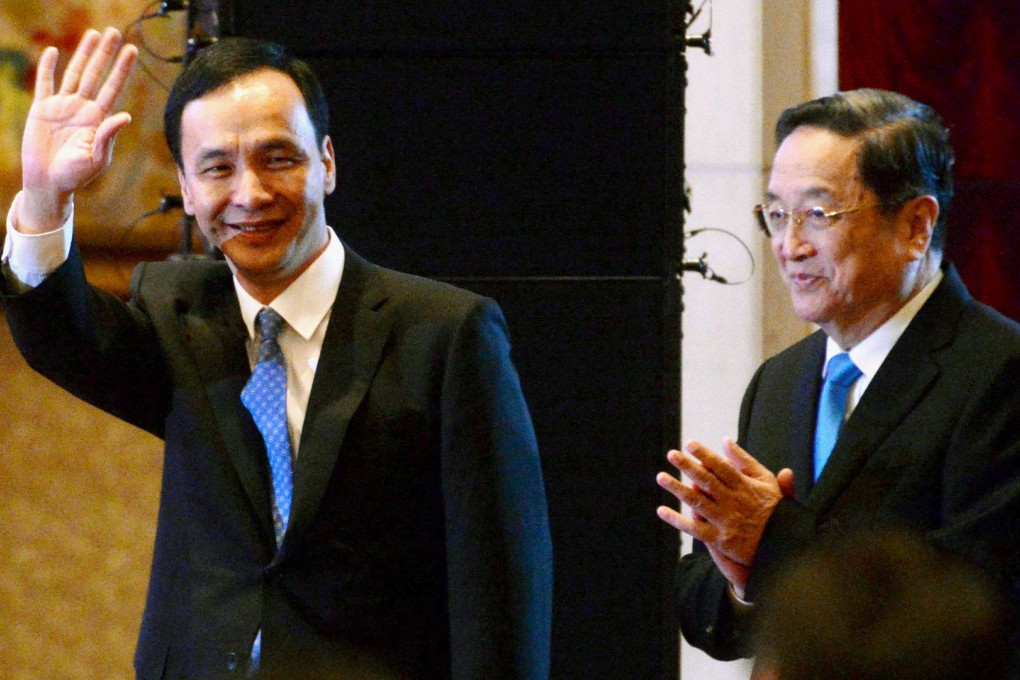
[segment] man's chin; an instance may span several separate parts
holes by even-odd
[[[792,305],[794,314],[801,320],[805,322],[820,325],[829,317],[815,300],[799,300],[795,297]]]
[[[280,269],[279,258],[274,256],[268,249],[261,249],[247,246],[240,240],[234,238],[220,243],[220,250],[235,271],[247,272],[251,275],[260,277],[270,275]]]

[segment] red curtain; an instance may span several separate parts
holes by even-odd
[[[1020,66],[1020,3],[1015,0],[840,0],[839,5],[839,88],[876,87],[898,91],[936,108],[949,128],[957,157],[954,173],[956,194],[950,217],[946,250],[975,297],[1020,320]]]

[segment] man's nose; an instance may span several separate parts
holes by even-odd
[[[798,219],[791,219],[785,229],[776,237],[779,241],[778,245],[784,255],[791,259],[798,259],[809,256],[814,250],[813,245],[809,239],[805,238],[806,234],[802,220]]]
[[[234,203],[243,207],[251,207],[263,204],[271,200],[272,194],[260,173],[254,169],[244,169],[239,173],[233,194]]]

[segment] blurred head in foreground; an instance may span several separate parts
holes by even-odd
[[[776,583],[761,613],[755,680],[964,680],[1005,678],[1010,654],[1010,614],[1004,608],[1005,597],[978,569],[946,554],[933,551],[912,535],[892,531],[854,536],[812,551],[796,562]]]

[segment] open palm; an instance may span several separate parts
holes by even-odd
[[[63,197],[71,194],[92,180],[110,163],[115,134],[131,121],[127,112],[110,113],[132,68],[137,52],[132,45],[121,46],[121,35],[112,28],[101,35],[92,29],[84,35],[64,72],[59,91],[55,91],[54,73],[58,54],[54,47],[47,48],[40,59],[33,102],[27,119],[22,148],[23,181],[25,190]]]

